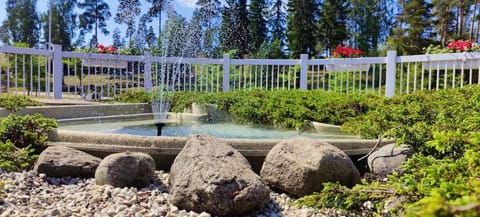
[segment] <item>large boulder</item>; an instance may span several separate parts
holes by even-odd
[[[263,207],[269,199],[270,190],[257,174],[253,172],[247,160],[241,153],[229,146],[224,142],[210,136],[204,135],[194,135],[189,138],[183,150],[179,153],[171,167],[170,174],[170,202],[179,208],[199,212],[205,211],[216,216],[226,216],[239,215],[248,211]]]
[[[74,177],[89,178],[94,177],[95,171],[99,164],[101,160],[101,158],[96,157],[84,152],[71,148],[64,146],[50,146],[43,151],[40,155],[34,166],[34,170],[39,173],[43,173],[50,177],[68,177],[66,176]]]
[[[397,146],[394,144],[389,144],[382,147],[374,152],[368,157],[367,161],[370,171],[375,174],[385,176],[393,172],[402,172],[401,166],[408,158],[412,153],[412,149],[407,145],[403,145]]]
[[[102,160],[95,173],[95,178],[96,184],[101,185],[107,184],[116,187],[143,187],[149,184],[153,180],[155,173],[155,162],[151,156],[147,154],[139,152],[123,152],[109,155]]]
[[[310,138],[299,137],[281,142],[273,147],[266,156],[260,174],[265,181],[274,187],[297,196],[303,196],[315,192],[322,191],[324,182],[336,182],[348,186],[352,186],[360,182],[361,177],[359,172],[350,158],[341,150],[333,145]]]

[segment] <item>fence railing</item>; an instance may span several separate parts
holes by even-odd
[[[7,93],[40,96],[57,99],[66,98],[91,98],[113,96],[132,89],[140,89],[148,91],[157,88],[173,90],[221,92],[260,88],[270,90],[289,89],[321,89],[327,91],[346,93],[353,93],[357,92],[382,95],[389,97],[399,94],[410,93],[421,90],[434,90],[459,87],[472,84],[480,84],[480,53],[458,53],[431,55],[397,56],[395,51],[388,51],[387,57],[331,59],[309,59],[307,55],[301,55],[301,59],[232,59],[227,55],[220,59],[167,57],[157,57],[147,53],[143,56],[69,52],[62,52],[60,45],[54,45],[52,50],[46,50],[0,46],[0,90]]]

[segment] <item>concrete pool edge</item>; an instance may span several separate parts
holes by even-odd
[[[100,157],[104,157],[112,153],[129,151],[142,152],[149,154],[154,158],[157,164],[157,168],[164,170],[168,170],[175,157],[183,148],[188,138],[186,137],[165,137],[145,136],[121,134],[86,132],[67,130],[54,130],[49,133],[48,140],[48,145],[59,145],[71,147],[94,155]],[[254,170],[260,170],[263,160],[272,147],[282,141],[277,139],[220,139],[237,150],[249,160]],[[318,139],[327,142],[339,148],[350,156],[355,156],[367,154],[378,143],[378,139]],[[391,144],[395,140],[383,140],[377,145],[377,149],[387,144]]]

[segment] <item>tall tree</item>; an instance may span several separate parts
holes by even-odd
[[[162,56],[167,56],[184,57],[184,49],[186,42],[186,28],[187,24],[186,19],[179,14],[173,10],[167,10],[167,18],[164,29],[162,33],[161,39],[161,44]]]
[[[237,48],[235,43],[236,37],[236,33],[234,32],[234,28],[236,24],[235,18],[234,15],[233,7],[230,6],[230,4],[233,4],[233,0],[229,1],[227,1],[221,13],[222,13],[222,21],[220,31],[220,41],[223,53],[224,52],[228,52]]]
[[[284,1],[285,0],[274,0],[269,11],[268,26],[270,34],[271,32],[272,41],[278,40],[280,43],[280,48],[284,47],[286,43],[286,34],[287,12],[286,5]]]
[[[51,10],[51,16],[52,26],[51,31],[52,43],[62,45],[62,50],[71,50],[73,47],[73,38],[75,37],[75,33],[77,29],[76,15],[75,10],[77,4],[77,0],[49,0],[49,10]],[[44,37],[49,39],[49,29],[48,25],[44,25]],[[43,21],[48,23],[49,17],[48,10],[43,16]]]
[[[430,38],[431,36],[428,30],[432,27],[431,24],[432,23],[430,10],[431,10],[432,5],[424,0],[409,0],[404,2],[402,12],[402,16],[397,17],[399,25],[393,30],[394,34],[389,42],[390,46],[395,48],[401,55],[411,55],[423,53],[423,48],[428,46],[431,42]]]
[[[153,32],[153,27],[151,28],[146,24],[152,20],[148,14],[143,14],[138,22],[138,26],[133,36],[134,40],[132,42],[133,47],[132,48],[136,50],[135,53],[143,53],[147,47],[151,47],[151,46],[155,40],[155,35]]]
[[[6,0],[6,14],[7,19],[3,21],[1,27],[0,36],[3,43],[12,45],[15,42],[22,42],[27,44],[32,47],[38,43],[39,41],[40,19],[37,13],[36,8],[37,0]]]
[[[89,44],[90,48],[94,47],[98,42],[98,31],[100,30],[102,34],[106,35],[110,34],[109,33],[106,22],[110,19],[111,15],[109,5],[102,0],[84,0],[84,2],[78,2],[78,8],[84,11],[79,15],[79,27],[80,31],[79,36],[79,43],[83,43],[83,40],[86,34],[87,33],[94,32],[91,39],[89,40]]]
[[[141,12],[141,4],[139,0],[120,0],[116,15],[114,19],[118,24],[126,24],[127,26],[126,31],[126,35],[130,43],[132,39],[132,37],[135,31],[135,28],[137,16],[139,16]]]
[[[205,54],[209,57],[213,57],[215,49],[215,39],[218,33],[219,28],[217,22],[220,12],[221,5],[219,0],[198,0],[196,4],[198,7],[198,15],[200,19],[202,26],[203,33],[202,38],[202,49],[206,52]]]
[[[152,4],[149,10],[148,14],[153,17],[158,17],[158,31],[160,34],[161,30],[162,14],[162,13],[169,4],[170,4],[171,0],[148,0],[148,2]]]
[[[185,47],[185,56],[188,57],[198,57],[200,54],[201,50],[202,28],[201,24],[201,20],[199,16],[199,11],[195,10],[189,23],[187,29],[188,29],[186,37],[187,39]]]
[[[470,19],[470,27],[469,36],[469,40],[473,41],[477,41],[476,40],[474,37],[475,24],[477,12],[478,0],[474,0],[473,5],[472,11],[472,15]]]
[[[451,27],[452,20],[454,16],[451,10],[451,3],[453,3],[449,0],[432,0],[432,4],[434,5],[434,10],[433,14],[435,18],[435,26],[440,37],[440,42],[442,46],[446,46],[447,42],[447,38],[453,33],[453,31]]]
[[[352,34],[351,45],[360,49],[370,56],[374,56],[378,55],[378,48],[379,44],[385,41],[390,33],[394,22],[394,6],[396,2],[389,0],[350,0],[350,11],[349,15],[350,19],[349,26],[349,30]]]
[[[248,23],[248,27],[249,39],[248,37],[249,45],[249,52],[254,53],[258,52],[261,45],[267,38],[267,27],[266,12],[267,6],[265,0],[251,0],[249,6]]]
[[[315,24],[317,22],[318,12],[318,6],[315,0],[289,0],[288,3],[287,32],[288,46],[292,57],[299,57],[303,53],[308,54],[311,56],[315,54],[315,36],[318,30]]]
[[[113,45],[114,47],[119,48],[123,47],[125,43],[123,39],[122,40],[121,32],[118,27],[114,29],[112,36],[113,41]]]
[[[348,4],[347,0],[325,0],[320,10],[320,14],[318,23],[319,35],[318,40],[319,46],[325,50],[327,55],[331,54],[338,44],[343,44],[344,40],[348,38],[347,22],[348,8]]]

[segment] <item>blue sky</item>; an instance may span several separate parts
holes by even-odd
[[[195,4],[197,0],[172,0],[175,10],[185,17],[190,18],[195,8]],[[112,16],[108,22],[109,29],[111,33],[117,26],[121,30],[126,28],[122,28],[116,23],[115,23],[113,19],[115,15],[116,11],[118,7],[118,0],[104,0],[109,4]],[[47,4],[48,0],[37,0],[37,10],[40,13],[45,13],[47,10]],[[0,0],[0,22],[6,19],[6,9],[5,11],[6,4],[6,0]],[[109,36],[105,36],[100,34],[99,38],[99,42],[103,44],[109,45],[112,43],[111,34]],[[145,13],[150,5],[146,0],[141,0],[142,6],[142,14]],[[157,31],[156,25],[157,26],[158,21],[154,20],[152,24]]]

